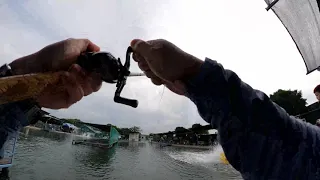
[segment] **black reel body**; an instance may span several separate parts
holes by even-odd
[[[124,98],[120,96],[121,93],[126,83],[127,78],[130,74],[129,67],[130,69],[130,56],[133,51],[131,47],[128,47],[126,54],[126,60],[124,65],[122,65],[120,58],[116,59],[113,55],[107,52],[89,52],[83,53],[78,57],[77,63],[88,72],[94,72],[100,74],[103,81],[109,83],[113,83],[111,84],[117,83],[116,86],[117,88],[114,97],[114,101],[118,103],[124,104],[136,108],[138,105],[138,101],[136,100]]]

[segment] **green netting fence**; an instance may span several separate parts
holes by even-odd
[[[118,141],[120,134],[114,127],[111,127],[110,131],[109,142],[110,145],[115,143],[118,142]]]

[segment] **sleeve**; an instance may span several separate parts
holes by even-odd
[[[233,72],[229,70],[225,70],[221,65],[214,61],[207,58],[203,64],[198,75],[186,83],[187,89],[187,97],[195,103],[198,109],[200,116],[218,130],[220,143],[230,164],[241,173],[244,179],[259,178],[265,177],[289,179],[293,178],[304,179],[308,176],[312,179],[319,176],[320,170],[320,131],[317,127],[290,116],[279,106],[271,101],[267,95],[260,91],[253,89],[245,83]]]
[[[32,111],[33,105],[30,100],[25,100],[23,101],[22,101],[11,103],[4,104],[0,105],[0,149],[2,148],[4,144],[7,140],[9,136],[17,136],[20,129],[25,126],[29,125],[29,119],[32,119],[33,117],[34,112]]]

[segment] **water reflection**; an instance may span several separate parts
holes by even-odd
[[[113,158],[114,158],[117,147],[117,145],[109,149],[104,149],[96,147],[76,147],[78,148],[75,153],[75,159],[79,162],[86,166],[92,167],[93,168],[108,167],[112,162]],[[77,146],[83,146],[81,145],[74,145]]]
[[[230,167],[216,162],[215,151],[204,151],[170,147],[160,148],[156,145],[147,143],[127,142],[121,142],[112,149],[105,149],[81,145],[72,145],[73,136],[69,134],[61,134],[30,130],[27,135],[21,136],[18,141],[17,151],[11,172],[13,180],[30,180],[28,179],[36,180],[73,179],[86,180],[113,179],[117,180],[150,179],[154,180],[173,179],[175,180],[184,179],[204,180],[209,179],[241,179],[239,175]]]
[[[111,175],[114,169],[111,165],[116,153],[117,146],[115,146],[110,149],[104,149],[96,147],[89,147],[81,145],[73,145],[76,150],[75,149],[74,156],[74,164],[77,166],[76,171],[79,173],[83,174],[83,173],[88,176],[89,175],[96,178],[109,176]]]
[[[22,129],[22,136],[27,138],[29,135],[34,136],[46,138],[50,139],[54,141],[58,141],[60,142],[68,140],[71,138],[71,135],[66,133],[60,132],[50,132],[43,130],[33,129],[29,128],[26,128]]]

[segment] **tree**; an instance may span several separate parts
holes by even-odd
[[[183,127],[176,127],[175,129],[175,133],[181,133],[189,131]]]
[[[76,126],[78,126],[82,124],[82,121],[78,119],[61,119],[63,122],[72,124]]]
[[[141,128],[137,126],[133,126],[135,127],[130,128],[131,132],[141,132]]]
[[[131,131],[129,128],[121,128],[119,129],[120,131],[118,132],[122,132],[119,134],[125,135],[129,135]]]
[[[203,126],[201,124],[197,123],[195,124],[193,124],[191,128],[192,131],[194,131],[199,134],[209,134],[208,130],[204,130]]]
[[[201,127],[203,126],[201,124],[197,123],[192,125],[192,129],[202,128]]]
[[[306,103],[307,105],[306,98],[305,100],[302,96],[302,92],[297,90],[284,90],[280,89],[277,91],[271,95],[270,94],[270,99],[277,104],[287,111],[288,114],[293,115],[298,115],[302,113],[305,113],[307,110]]]

